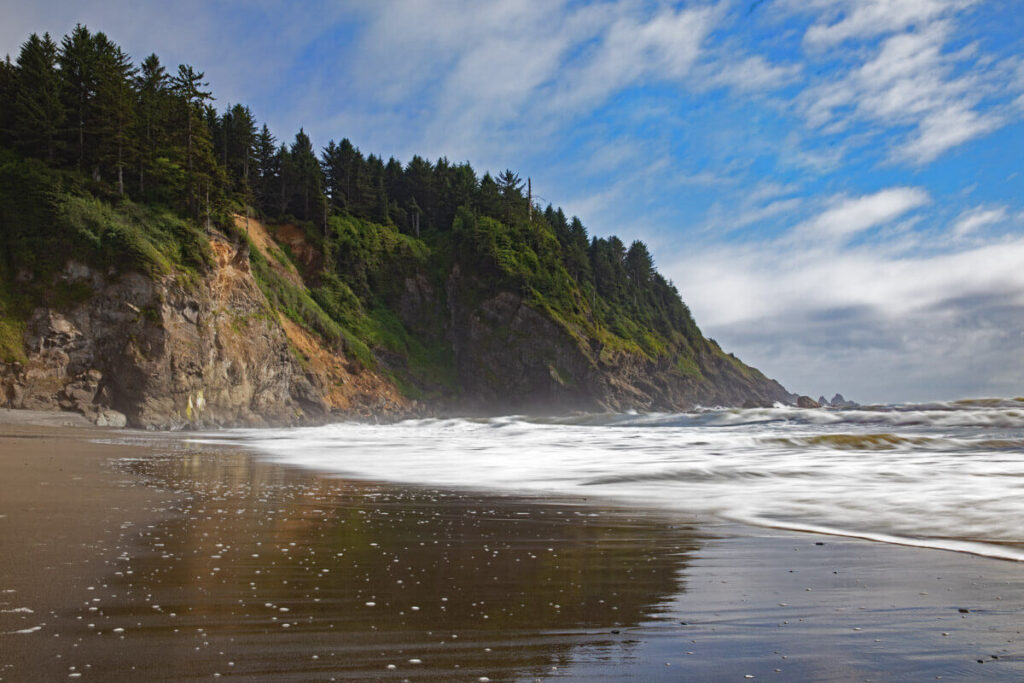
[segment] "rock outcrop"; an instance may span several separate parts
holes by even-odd
[[[408,404],[389,382],[369,370],[349,371],[339,350],[320,349],[319,342],[293,329],[291,336],[252,278],[246,251],[218,239],[211,243],[217,262],[212,271],[196,282],[178,273],[155,279],[136,273],[111,275],[71,261],[59,277],[69,282],[88,287],[94,294],[65,312],[41,307],[32,312],[25,333],[27,361],[1,366],[0,382],[7,407],[76,410],[102,425],[171,429],[237,425],[282,425],[324,421],[334,414],[389,415],[409,410]],[[323,354],[333,362],[321,363]]]
[[[831,406],[839,408],[855,408],[861,405],[855,402],[847,399],[842,394],[836,393],[830,402]]]

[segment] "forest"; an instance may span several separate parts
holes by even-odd
[[[300,224],[323,256],[321,269],[307,278],[311,297],[292,291],[254,260],[254,271],[269,298],[292,317],[330,341],[341,341],[362,351],[383,346],[411,353],[389,310],[401,285],[396,275],[424,271],[440,283],[455,264],[472,274],[479,289],[515,291],[581,340],[597,338],[603,346],[638,351],[648,358],[671,357],[681,372],[699,372],[692,360],[702,337],[675,287],[658,272],[644,242],[589,235],[582,221],[553,206],[537,206],[521,175],[513,170],[481,174],[468,163],[414,156],[406,162],[364,153],[347,139],[331,140],[318,152],[304,129],[283,142],[242,103],[219,108],[202,71],[188,64],[169,69],[154,53],[137,63],[106,35],[79,25],[58,43],[48,35],[30,35],[15,58],[0,63],[0,200],[4,201],[1,272],[6,282],[26,264],[39,273],[74,249],[114,263],[163,268],[204,267],[204,232],[234,234],[233,215]],[[0,295],[9,318],[18,298],[9,291]]]

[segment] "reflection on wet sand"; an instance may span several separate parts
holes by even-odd
[[[405,678],[516,680],[565,672],[575,648],[585,648],[590,659],[629,660],[634,643],[625,628],[658,619],[659,608],[682,591],[681,572],[700,542],[692,528],[638,512],[526,499],[349,482],[261,463],[246,455],[201,453],[131,461],[124,465],[153,484],[179,493],[181,513],[126,537],[115,569],[104,585],[96,586],[57,628],[65,648],[61,666],[102,678],[126,678],[143,669],[149,678],[177,679],[215,675],[306,680]]]

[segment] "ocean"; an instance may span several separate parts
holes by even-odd
[[[783,406],[753,409],[701,409],[686,413],[579,415],[560,418],[518,416],[472,419],[421,419],[386,425],[346,423],[309,428],[234,431],[195,439],[202,442],[238,441],[271,461],[355,479],[461,489],[578,497],[684,513],[691,518],[711,518],[757,526],[862,538],[884,542],[964,552],[1024,562],[1024,398],[855,407],[851,409],[805,409]]]

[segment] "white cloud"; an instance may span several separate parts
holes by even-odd
[[[650,18],[628,15],[619,17],[603,30],[589,61],[558,76],[562,82],[555,90],[557,101],[556,106],[572,106],[591,105],[631,84],[648,80],[669,81],[682,79],[687,75],[700,54],[701,46],[713,27],[716,13],[710,6],[674,10],[667,8]]]
[[[1003,222],[1008,219],[1008,212],[1006,206],[992,207],[979,206],[965,211],[957,218],[952,227],[952,234],[954,238],[961,239],[985,227]]]
[[[759,54],[731,61],[724,58],[706,65],[694,78],[694,87],[729,87],[741,92],[753,92],[774,90],[795,82],[802,72],[802,64],[772,64]]]
[[[951,103],[946,107],[928,114],[921,121],[917,132],[904,145],[893,150],[893,157],[921,164],[933,161],[943,153],[968,141],[986,134],[1004,125],[1006,119],[996,114],[983,114],[960,103]]]
[[[804,40],[814,46],[832,46],[849,38],[890,34],[868,53],[870,57],[805,89],[801,99],[802,110],[809,126],[827,135],[847,132],[855,123],[867,123],[877,132],[891,133],[889,160],[919,165],[928,164],[949,150],[996,130],[1008,122],[1012,108],[1005,100],[1018,94],[1024,85],[1013,76],[1013,59],[1000,61],[980,53],[974,44],[953,52],[947,48],[958,36],[957,14],[976,3],[967,1],[939,0],[875,0],[865,3],[828,3],[845,8],[844,18],[834,23],[820,22],[809,27]],[[841,54],[856,56],[863,53],[855,51]]]
[[[829,48],[851,39],[863,39],[900,31],[953,14],[977,3],[977,0],[829,0],[825,2],[808,3],[829,10],[827,17],[839,13],[840,18],[830,23],[828,18],[811,26],[804,35],[805,44],[816,48]]]
[[[485,166],[506,154],[509,149],[553,135],[577,115],[592,110],[626,88],[652,82],[675,82],[681,85],[698,59],[721,11],[705,4],[677,8],[631,0],[578,4],[563,1],[509,0],[481,3],[464,0],[449,0],[442,2],[366,3],[368,24],[354,53],[355,95],[385,110],[399,106],[408,114],[407,126],[421,150],[435,150],[459,159],[471,157]]]
[[[857,234],[892,221],[906,213],[929,203],[930,198],[927,192],[920,188],[904,187],[897,187],[883,190],[871,195],[852,198],[836,198],[831,200],[829,208],[813,218],[795,227],[792,232],[793,238],[843,241],[848,240]]]
[[[662,261],[705,331],[741,357],[782,380],[793,391],[816,394],[838,391],[862,401],[913,400],[964,395],[1020,393],[1011,383],[1024,380],[1024,366],[1007,367],[1007,357],[1019,354],[1024,328],[1024,237],[992,238],[982,243],[943,242],[941,252],[907,251],[904,225],[910,213],[930,203],[929,195],[919,188],[897,187],[861,197],[832,198],[826,209],[774,239],[754,243],[698,245]],[[1005,207],[981,206],[961,214],[952,230],[970,234],[1010,217]],[[890,237],[851,247],[843,239],[875,227],[885,227]],[[807,239],[814,234],[827,239]]]

